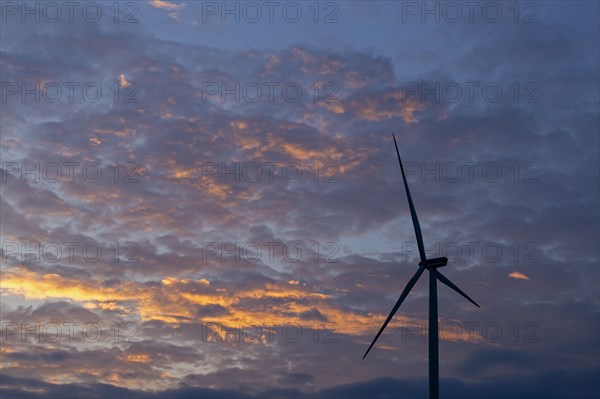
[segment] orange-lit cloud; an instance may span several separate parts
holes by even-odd
[[[124,74],[120,74],[118,78],[119,79],[119,83],[121,87],[128,87],[131,83],[126,79]]]
[[[348,107],[352,108],[359,117],[371,121],[378,121],[389,118],[400,117],[407,123],[414,123],[418,122],[415,113],[426,108],[425,104],[412,99],[406,99],[403,93],[399,92],[393,93],[388,93],[380,98],[370,97],[350,100]]]
[[[372,332],[383,322],[385,315],[367,315],[339,307],[331,295],[313,291],[303,285],[291,283],[268,283],[259,288],[248,289],[240,288],[230,290],[213,288],[204,280],[178,279],[170,277],[162,279],[162,287],[151,286],[141,283],[129,281],[105,287],[101,281],[85,281],[63,277],[57,274],[39,274],[21,269],[4,273],[0,288],[5,295],[19,295],[31,300],[66,299],[81,303],[85,307],[91,310],[111,310],[132,316],[132,310],[142,321],[157,320],[172,324],[181,324],[185,319],[196,320],[198,316],[195,305],[205,306],[216,305],[228,309],[225,315],[203,317],[201,321],[221,324],[227,327],[259,325],[267,320],[274,325],[293,323],[306,326],[323,321],[320,317],[310,315],[316,309],[330,323],[337,325],[338,332],[350,334],[363,334]],[[398,314],[392,325],[397,325],[413,320]],[[136,303],[133,308],[123,305],[132,302]]]
[[[526,280],[530,280],[530,278],[524,274],[519,272],[514,271],[516,272],[511,272],[509,275],[509,277],[516,279]]]
[[[172,11],[173,10],[179,10],[186,6],[184,5],[186,4],[177,4],[166,1],[160,0],[150,0],[150,5],[155,8],[168,10]]]
[[[182,9],[186,7],[185,3],[181,4],[177,4],[162,0],[150,0],[150,4],[153,8],[162,9],[169,11],[169,16],[173,19],[179,21],[179,13]]]

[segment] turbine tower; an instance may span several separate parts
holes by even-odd
[[[429,259],[426,258],[421,230],[418,219],[411,196],[394,133],[393,136],[394,142],[402,176],[410,210],[413,225],[419,250],[420,258],[419,267],[414,276],[410,279],[396,303],[379,331],[367,350],[363,358],[365,358],[414,286],[426,268],[429,272],[429,332],[428,336],[429,352],[429,399],[439,399],[439,359],[438,342],[439,338],[438,327],[437,286],[438,280],[454,290],[479,308],[480,306],[441,273],[438,268],[446,266],[448,259],[444,257]]]

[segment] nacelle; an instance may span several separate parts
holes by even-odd
[[[447,265],[448,259],[447,257],[438,257],[440,258],[427,259],[424,261],[420,261],[419,265],[429,269],[430,268],[435,268],[442,267]]]

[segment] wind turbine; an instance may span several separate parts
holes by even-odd
[[[414,207],[394,133],[393,136],[394,142],[402,175],[418,246],[420,257],[419,267],[414,276],[410,279],[396,303],[379,331],[367,350],[363,358],[365,358],[412,289],[426,268],[429,272],[429,332],[428,336],[429,352],[429,399],[439,399],[439,359],[438,342],[439,338],[438,327],[437,286],[438,280],[454,290],[479,308],[480,306],[448,279],[437,270],[440,267],[446,266],[448,259],[444,257],[429,259],[426,258],[421,230],[417,215]]]

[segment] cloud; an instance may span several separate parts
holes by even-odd
[[[151,393],[125,389],[103,384],[79,385],[75,384],[61,385],[50,384],[28,379],[15,378],[8,375],[3,378],[4,391],[16,398],[82,398],[102,398],[108,395],[120,395],[132,398],[158,398],[166,396],[177,399],[200,397],[213,399],[224,398],[295,398],[304,399],[321,398],[325,399],[342,397],[361,399],[366,397],[379,399],[394,398],[410,398],[425,394],[427,390],[427,383],[426,379],[406,380],[383,378],[332,387],[310,394],[304,394],[294,389],[275,389],[262,391],[259,396],[249,395],[243,392],[234,390],[217,390],[186,386],[168,391]],[[574,399],[585,399],[594,396],[598,391],[593,378],[598,369],[589,369],[573,372],[537,374],[526,379],[513,379],[506,381],[495,378],[476,383],[466,383],[453,379],[441,379],[440,390],[449,396],[470,399],[479,398],[483,395],[492,399],[499,399],[509,397],[517,399],[524,399],[538,395],[551,399],[567,398]],[[31,390],[25,391],[14,387],[28,385]]]
[[[186,5],[184,4],[177,4],[166,1],[158,0],[150,0],[149,3],[152,7],[157,8],[169,10],[178,10],[184,7]]]
[[[179,21],[179,12],[186,7],[186,3],[177,4],[172,2],[161,0],[150,0],[149,5],[154,8],[161,9],[169,11],[169,16],[173,19]]]
[[[530,278],[524,274],[519,272],[511,272],[508,276],[515,279],[530,280]]]

